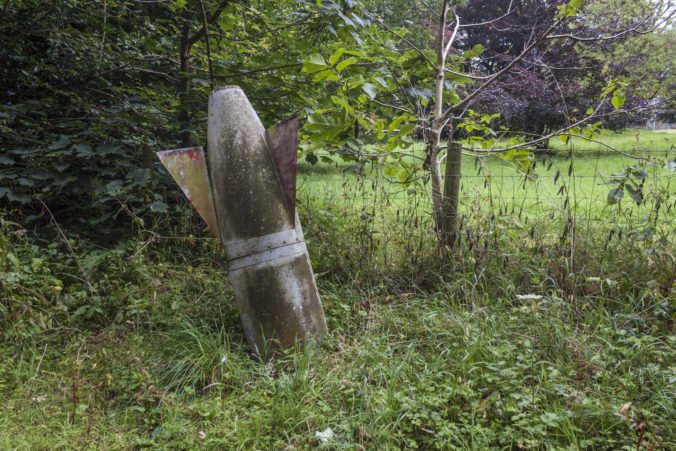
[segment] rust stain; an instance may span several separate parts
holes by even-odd
[[[286,204],[288,210],[292,221],[295,216],[296,183],[297,161],[298,135],[299,123],[296,113],[290,117],[267,130],[267,139],[271,149],[273,157],[280,181]]]
[[[219,236],[211,191],[203,149],[199,147],[174,149],[156,153],[160,160],[180,187],[186,196],[205,222],[213,235],[218,238]]]

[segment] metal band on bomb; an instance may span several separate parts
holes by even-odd
[[[307,253],[305,242],[298,234],[295,229],[291,229],[255,238],[229,242],[225,246],[226,255],[229,261],[229,267],[230,271],[268,262],[277,259]]]

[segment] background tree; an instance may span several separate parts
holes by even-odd
[[[389,25],[373,12],[375,5],[356,2],[350,8],[374,23],[363,34],[365,42],[344,43],[346,48],[333,43],[324,47],[326,54],[315,54],[306,59],[304,71],[314,74],[313,81],[328,84],[328,94],[310,117],[305,129],[312,141],[345,148],[359,154],[364,140],[353,140],[349,132],[356,124],[387,143],[381,156],[398,159],[400,182],[429,181],[436,229],[441,244],[452,248],[455,235],[460,161],[462,149],[475,155],[500,154],[525,170],[529,167],[528,151],[557,135],[586,133],[588,137],[600,126],[600,120],[643,107],[623,108],[626,98],[625,86],[606,69],[586,72],[595,76],[592,82],[587,82],[586,101],[579,105],[569,101],[570,94],[582,85],[581,78],[564,84],[557,73],[572,68],[552,66],[549,61],[577,61],[575,42],[601,43],[623,37],[652,32],[670,14],[663,5],[650,5],[636,21],[600,24],[589,19],[581,9],[582,0],[558,4],[546,2],[503,2],[491,16],[484,13],[488,5],[476,3],[467,12],[484,18],[477,23],[468,23],[461,15],[463,5],[446,0],[433,4],[422,4],[436,19],[437,26],[428,25],[429,35],[425,46],[409,36],[408,30]],[[526,129],[495,131],[490,123],[499,115],[494,110],[480,111],[481,101],[487,107],[501,95],[506,95],[511,104],[522,111],[530,111],[533,104],[542,104],[539,120],[533,125],[523,113],[507,118]],[[412,145],[411,134],[419,128],[425,141],[425,155],[420,165],[411,165],[399,150]],[[456,171],[446,172],[446,181],[454,180],[444,196],[442,192],[441,159],[446,152]],[[442,145],[443,136],[453,136],[458,129],[465,132],[464,146]],[[529,7],[524,26],[522,18],[510,17]],[[491,51],[486,55],[482,40],[490,45]]]

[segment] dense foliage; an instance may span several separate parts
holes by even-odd
[[[139,214],[164,212],[169,208],[163,185],[166,179],[157,169],[155,151],[193,144],[203,144],[207,97],[212,84],[236,83],[244,87],[266,123],[281,119],[303,105],[313,89],[299,90],[298,70],[307,47],[313,43],[330,17],[319,16],[325,12],[293,2],[260,2],[254,5],[224,1],[205,3],[212,52],[207,55],[199,2],[139,2],[130,0],[64,1],[28,1],[5,2],[0,21],[0,32],[11,39],[2,47],[0,77],[0,110],[1,144],[0,203],[11,208],[21,207],[24,213],[41,210],[40,199],[61,219],[79,218],[94,225],[119,215],[122,204]],[[213,74],[208,73],[207,58],[212,58]]]

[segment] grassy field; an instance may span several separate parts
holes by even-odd
[[[654,148],[633,148],[634,130],[611,137],[627,151],[664,160],[647,168],[646,204],[635,207],[626,195],[618,205],[606,206],[608,176],[637,161],[618,155],[585,155],[576,141],[572,162],[563,153],[537,163],[537,178],[529,182],[504,161],[486,160],[481,171],[469,157],[463,165],[463,238],[452,261],[443,261],[436,256],[425,184],[414,190],[384,181],[382,170],[350,163],[302,165],[299,183],[299,207],[331,334],[326,339],[265,364],[249,356],[217,241],[195,231],[186,214],[161,231],[137,220],[135,235],[103,248],[78,230],[64,230],[68,244],[52,225],[36,231],[0,216],[0,449],[496,449],[676,449],[676,385],[674,317],[676,278],[673,231],[676,209],[667,210],[675,194],[673,172],[662,167],[673,155],[674,133],[640,133],[639,142],[654,142]],[[564,231],[571,213],[577,225],[576,235]],[[652,225],[654,234],[631,234]]]
[[[676,134],[671,131],[660,131],[628,130],[621,133],[610,132],[602,137],[603,141],[627,153],[627,155],[611,152],[600,144],[587,142],[575,137],[566,147],[560,140],[552,140],[554,155],[536,156],[534,172],[531,177],[526,177],[511,163],[497,157],[481,159],[466,156],[463,160],[462,196],[466,199],[492,200],[499,208],[510,210],[516,206],[537,215],[544,210],[550,210],[562,204],[560,189],[563,184],[577,215],[586,215],[597,219],[603,215],[607,216],[607,195],[612,187],[605,184],[624,169],[633,166],[646,171],[649,176],[645,184],[646,199],[661,191],[671,193],[676,191],[674,184],[674,171],[665,168],[665,163],[676,160]],[[361,167],[353,163],[345,163],[333,155],[334,163],[321,162],[314,166],[302,163],[299,183],[300,197],[332,202],[343,199],[352,204],[361,198],[360,206],[370,197],[376,197],[376,189],[384,190],[392,202],[407,203],[412,192],[395,183],[386,183],[383,165],[367,164]],[[422,182],[412,187],[429,199],[428,186]],[[371,183],[366,183],[362,186],[352,181],[360,175],[366,175]],[[633,208],[632,201],[624,201],[620,207]],[[429,209],[428,203],[424,200],[422,204]],[[421,147],[417,145],[415,152],[419,152]],[[376,179],[377,187],[372,184]]]
[[[676,159],[676,133],[629,130],[621,133],[612,133],[602,138],[629,154],[610,153],[596,143],[574,140],[569,149],[560,148],[553,155],[536,155],[533,173],[528,176],[519,171],[515,165],[498,157],[479,159],[467,156],[463,158],[460,205],[461,223],[473,226],[484,225],[482,235],[498,236],[504,239],[535,240],[552,245],[559,241],[561,233],[572,230],[566,224],[572,217],[576,230],[584,230],[588,236],[597,238],[601,246],[610,233],[640,235],[657,232],[663,237],[674,233],[676,174],[669,165]],[[340,233],[349,235],[366,234],[369,241],[380,246],[374,252],[387,261],[387,253],[399,248],[411,253],[410,241],[426,242],[428,248],[435,246],[431,228],[430,184],[425,178],[407,186],[397,183],[397,176],[387,176],[387,168],[380,164],[344,162],[334,155],[331,163],[322,160],[313,166],[303,162],[300,168],[298,198],[308,213],[320,218],[329,218],[343,225],[350,221],[358,221],[351,229],[339,228]],[[611,190],[619,185],[610,183],[629,166],[644,171],[647,176],[642,185],[643,201],[639,206],[625,189],[619,202],[609,205],[608,198]],[[640,142],[655,144],[654,148],[633,148],[638,134]],[[423,224],[414,230],[410,223]]]
[[[566,145],[559,138],[551,140],[550,145],[557,150],[567,150],[571,149],[582,152],[591,152],[595,151],[612,152],[605,144],[619,150],[627,152],[656,151],[672,151],[676,149],[676,130],[672,129],[666,130],[658,130],[629,129],[616,132],[608,131],[594,139],[602,142],[602,144],[587,141],[583,139],[575,137]]]

